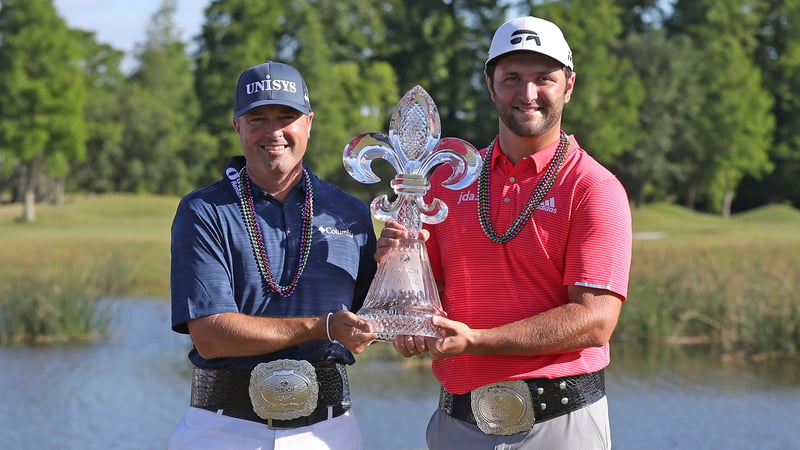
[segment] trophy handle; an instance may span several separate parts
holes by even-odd
[[[404,173],[404,167],[398,156],[389,143],[389,138],[383,134],[375,133],[364,133],[352,139],[345,147],[343,154],[343,160],[345,169],[351,177],[360,182],[366,184],[373,184],[379,182],[380,178],[376,175],[372,169],[372,162],[377,159],[383,159],[389,162],[397,173]]]

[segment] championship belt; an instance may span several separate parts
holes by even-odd
[[[265,363],[258,364],[251,372],[249,389],[250,398],[254,412],[263,419],[288,420],[310,415],[316,408],[319,394],[319,387],[314,367],[308,361],[298,360],[282,359]]]
[[[471,394],[471,408],[478,427],[486,434],[499,435],[509,435],[528,431],[533,427],[535,420],[533,405],[528,385],[524,380],[515,380],[488,384],[473,390]]]

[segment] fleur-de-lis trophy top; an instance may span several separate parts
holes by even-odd
[[[428,176],[438,165],[449,164],[453,172],[441,185],[454,190],[466,188],[475,181],[481,166],[481,157],[474,146],[459,138],[441,138],[440,116],[432,98],[421,86],[415,86],[399,100],[392,114],[388,136],[378,133],[364,133],[352,139],[344,149],[343,160],[347,172],[358,181],[367,185],[381,181],[372,170],[372,162],[379,158],[388,161],[397,173],[390,185],[397,196],[393,202],[384,194],[371,201],[372,216],[381,221],[397,220],[409,231],[409,239],[402,241],[400,246],[384,257],[362,307],[357,314],[370,322],[381,340],[390,341],[397,334],[432,336],[437,335],[430,321],[432,315],[444,315],[423,242],[418,239],[423,223],[434,224],[442,222],[448,215],[447,205],[436,197],[427,205],[423,198],[430,188]]]

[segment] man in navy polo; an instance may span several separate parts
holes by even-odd
[[[366,322],[352,313],[360,308],[376,270],[374,256],[376,242],[369,210],[362,201],[315,176],[303,162],[314,118],[305,81],[295,67],[270,61],[244,70],[238,81],[234,98],[232,121],[244,155],[232,158],[219,181],[186,195],[180,202],[173,222],[171,274],[173,331],[190,334],[194,345],[188,356],[194,366],[191,405],[184,419],[176,427],[169,440],[169,449],[254,449],[258,448],[361,449],[361,433],[352,410],[345,366],[355,362],[355,357],[376,337]]]

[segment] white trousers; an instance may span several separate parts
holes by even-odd
[[[286,430],[272,430],[263,424],[234,418],[199,408],[190,407],[186,415],[173,431],[169,439],[168,450],[351,450],[362,450],[362,439],[359,426],[352,409],[338,417],[316,423],[310,426]]]

